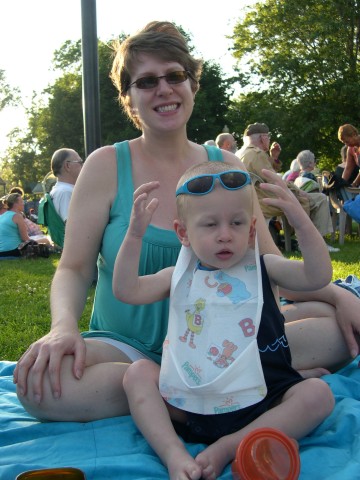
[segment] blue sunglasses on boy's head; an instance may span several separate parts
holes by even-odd
[[[193,177],[188,180],[176,190],[176,196],[181,194],[202,195],[210,193],[214,187],[216,179],[218,179],[223,187],[228,190],[235,190],[240,189],[251,183],[250,175],[246,171],[233,170],[229,170],[221,173],[211,174],[204,174]]]

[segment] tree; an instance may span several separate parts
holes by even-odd
[[[230,103],[228,90],[229,90],[228,82],[222,79],[223,74],[219,65],[212,62],[204,62],[202,76],[200,82],[200,88],[196,95],[196,99],[193,113],[188,123],[188,137],[195,142],[202,143],[210,139],[215,139],[218,134],[221,133],[226,122],[225,119]]]
[[[322,2],[315,0],[266,0],[253,6],[235,26],[233,36],[233,53],[238,62],[238,82],[245,91],[232,105],[230,118],[242,131],[247,123],[264,120],[276,134],[284,147],[289,163],[300,150],[310,149],[329,166],[338,160],[340,147],[336,133],[339,126],[344,123],[360,124],[359,54],[360,42],[360,4],[358,0],[329,0]]]
[[[0,111],[4,109],[5,107],[10,106],[17,106],[20,102],[20,90],[16,87],[11,87],[6,81],[6,76],[4,70],[0,70]]]
[[[219,65],[209,62],[204,62],[203,73],[200,84],[200,89],[197,95],[195,109],[188,126],[188,132],[189,138],[195,141],[204,141],[220,132],[225,122],[224,117],[227,111],[229,102],[228,83],[222,79],[222,73]],[[109,77],[112,61],[112,50],[111,46],[112,40],[106,42],[99,42],[99,48],[98,52],[99,62],[100,108],[102,144],[110,144],[114,142],[137,137],[141,134],[132,124],[124,114],[117,100],[118,93]],[[55,66],[66,72],[70,69],[74,76],[73,80],[75,85],[77,80],[80,93],[79,97],[81,101],[81,79],[79,67],[79,60],[81,59],[80,42],[65,42],[62,48],[55,52]],[[47,92],[49,96],[49,102],[46,109],[49,116],[43,124],[50,138],[55,138],[55,132],[49,132],[49,126],[54,121],[53,116],[57,107],[63,110],[68,103],[65,93],[69,90],[64,84],[61,89],[60,80],[65,81],[65,77],[70,73],[64,73]],[[56,89],[60,89],[61,95],[56,95]],[[185,34],[189,42],[191,37]],[[67,133],[62,129],[60,134]],[[75,96],[75,86],[73,92]],[[61,107],[57,104],[61,102]]]
[[[202,143],[210,139],[215,139],[218,134],[221,133],[226,122],[225,119],[230,103],[230,97],[232,92],[231,83],[228,79],[223,79],[224,75],[220,67],[217,63],[204,60],[200,83],[200,88],[196,95],[196,99],[193,112],[187,126],[188,139],[198,143]],[[197,53],[192,41],[192,35],[184,30],[180,25],[176,26],[185,38],[190,52],[195,57],[197,57]]]
[[[6,180],[9,187],[14,186],[21,186],[27,194],[31,193],[37,178],[41,178],[42,174],[42,166],[38,159],[35,145],[31,136],[24,135],[23,133],[16,129],[14,129],[10,135],[11,145],[8,151],[8,155],[4,159],[2,163],[1,174],[2,178]]]
[[[34,95],[32,104],[27,113],[28,119],[28,130],[23,137],[14,134],[12,147],[8,151],[6,167],[14,172],[14,176],[20,184],[29,184],[28,180],[32,175],[35,182],[40,179],[50,170],[50,158],[56,149],[67,146],[76,149],[82,157],[84,153],[84,138],[82,103],[81,42],[66,41],[54,54],[53,66],[55,70],[61,71],[61,75],[39,95]],[[196,107],[188,126],[189,139],[202,142],[217,135],[223,128],[229,103],[228,82],[222,79],[222,71],[216,63],[205,62],[201,82],[201,88],[197,94]],[[101,140],[103,145],[138,137],[140,133],[127,118],[118,103],[118,93],[109,77],[112,61],[111,39],[107,42],[99,42],[98,51],[100,100]]]

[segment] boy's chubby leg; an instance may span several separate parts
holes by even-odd
[[[310,432],[317,426],[332,412],[334,405],[334,398],[328,385],[323,380],[312,378],[303,381],[290,388],[283,396],[280,402],[248,425],[239,431],[221,438],[198,454],[195,459],[201,467],[203,480],[212,480],[220,476],[224,468],[235,458],[237,447],[246,434],[255,429],[265,427],[278,429],[290,437],[297,440],[302,438]]]
[[[146,360],[138,360],[129,366],[124,377],[123,385],[128,398],[131,414],[137,426],[167,468],[170,480],[199,480],[202,476],[201,467],[189,453],[175,431],[171,419],[184,423],[186,419],[186,413],[164,402],[159,390],[159,377],[160,367],[152,361]]]

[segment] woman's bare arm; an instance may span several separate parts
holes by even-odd
[[[16,225],[17,225],[19,232],[19,234],[23,242],[28,241],[30,240],[27,229],[24,219],[20,213],[18,213],[13,216],[13,220]]]
[[[20,359],[14,373],[14,380],[18,385],[19,392],[25,395],[27,388],[27,377],[31,367],[33,379],[32,386],[34,396],[40,401],[42,396],[43,377],[48,368],[52,391],[55,399],[61,396],[60,372],[63,356],[74,355],[73,373],[76,378],[82,378],[85,362],[85,344],[78,330],[78,321],[85,305],[88,289],[92,281],[102,236],[109,217],[109,213],[117,187],[117,177],[115,151],[114,147],[104,147],[94,152],[87,159],[75,186],[70,205],[65,237],[65,242],[61,259],[53,280],[51,290],[51,306],[52,320],[50,332],[36,342],[34,342]]]

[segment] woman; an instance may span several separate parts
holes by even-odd
[[[28,218],[26,216],[24,212],[25,208],[24,190],[19,186],[11,188],[9,194],[16,193],[21,195],[23,199],[23,205],[22,214],[27,230],[28,235],[30,240],[32,240],[37,243],[42,244],[51,245],[51,239],[41,231],[40,226],[38,225]]]
[[[300,173],[300,166],[298,161],[296,157],[291,163],[290,168],[290,169],[287,176],[286,176],[282,178],[288,182],[294,182],[298,177]]]
[[[167,325],[168,301],[134,307],[117,301],[112,294],[112,274],[115,258],[128,226],[134,190],[142,184],[156,179],[161,184],[156,193],[160,204],[144,237],[140,274],[152,273],[175,263],[180,247],[172,226],[176,210],[174,194],[179,177],[192,165],[217,159],[239,166],[239,160],[234,154],[211,147],[205,148],[188,140],[185,128],[192,112],[201,72],[201,62],[190,55],[184,38],[172,24],[167,22],[152,22],[118,47],[111,74],[114,83],[118,89],[121,105],[143,134],[134,140],[100,148],[89,156],[80,174],[74,190],[67,225],[64,250],[51,288],[52,327],[48,334],[30,346],[19,361],[14,373],[19,399],[30,413],[41,419],[83,421],[130,414],[122,383],[128,364],[140,358],[150,358],[159,363]],[[336,308],[347,314],[358,309],[355,296],[333,285],[318,292],[308,292],[306,300],[324,300],[329,303],[307,302],[290,306],[287,315],[290,320],[304,319],[287,330],[296,368],[329,367],[350,359],[347,348],[335,320]],[[84,306],[98,255],[99,275],[89,332],[81,336],[78,330],[78,321]],[[280,254],[273,242],[257,201],[255,205],[260,251]],[[360,323],[358,316],[353,312],[351,317],[338,317],[354,355],[359,352],[353,333],[353,324]],[[280,177],[276,182],[286,188]],[[325,339],[324,329],[330,337]]]
[[[7,207],[5,203],[5,197],[1,197],[3,198],[0,198],[0,215],[1,215],[7,211]]]
[[[23,217],[24,201],[22,195],[18,193],[12,193],[4,198],[4,204],[7,209],[5,212],[0,215],[0,257],[14,256],[18,257],[22,255],[18,246],[22,243],[30,240],[25,222]]]
[[[44,244],[49,246],[52,245],[51,238],[43,233],[39,225],[35,223],[28,218],[24,216],[24,219],[28,233],[30,239],[40,244]]]
[[[348,147],[346,157],[345,167],[343,171],[342,178],[350,183],[351,186],[356,188],[360,187],[360,174],[359,170],[360,162],[360,136],[357,129],[353,126],[349,124],[346,124],[339,127],[338,134],[338,138],[344,145]]]

